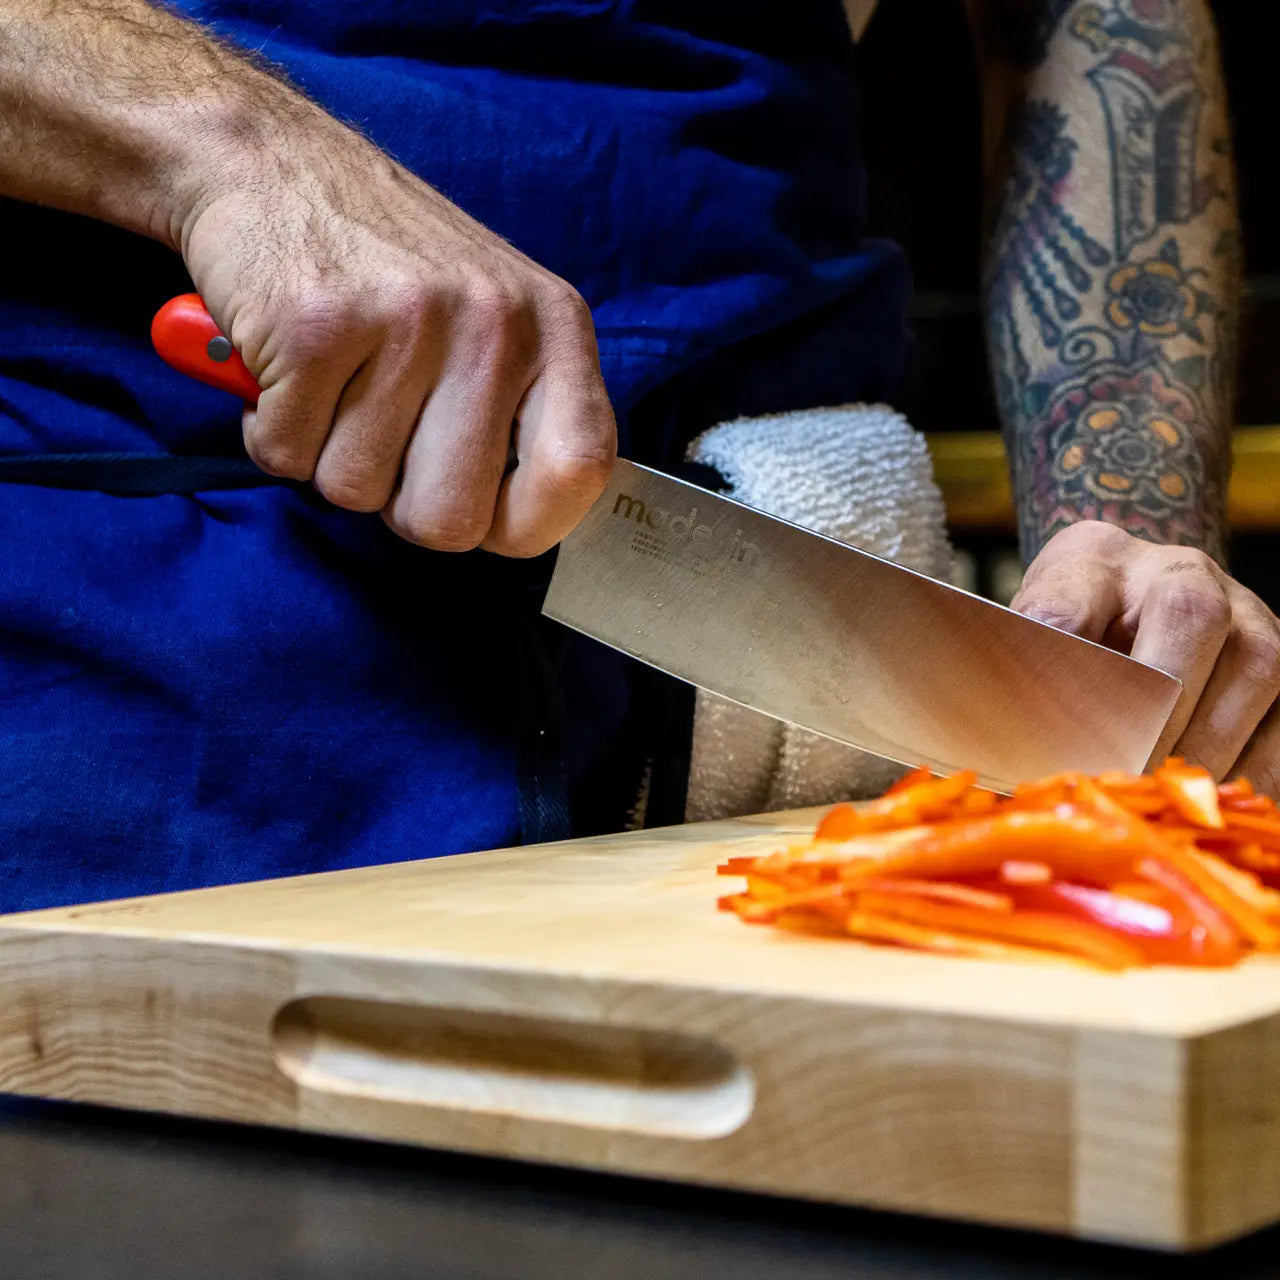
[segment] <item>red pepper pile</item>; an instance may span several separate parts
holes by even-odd
[[[1226,966],[1252,950],[1280,951],[1280,811],[1243,779],[1217,786],[1209,773],[1172,758],[1150,775],[1060,775],[1023,785],[1009,798],[979,789],[971,772],[938,779],[923,769],[899,781],[879,800],[863,806],[840,805],[825,814],[812,841],[769,856],[729,859],[719,873],[746,877],[747,889],[719,901],[743,921],[948,953],[1002,959],[1057,957],[1115,970],[1155,964]]]

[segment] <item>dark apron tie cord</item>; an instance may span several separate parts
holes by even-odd
[[[248,457],[209,457],[148,453],[73,453],[55,454],[0,455],[0,482],[72,490],[95,491],[122,496],[152,496],[275,486],[298,486],[300,482],[272,477],[258,468]]]

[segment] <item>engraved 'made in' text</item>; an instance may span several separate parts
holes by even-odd
[[[687,515],[680,514],[674,515],[668,510],[620,492],[614,505],[612,514],[651,530],[664,532],[681,543],[695,544],[712,540],[714,530],[709,525],[697,522],[698,510],[692,507]],[[740,530],[735,530],[728,552],[729,558],[749,566],[755,565],[760,560],[760,551],[756,545],[744,539]]]

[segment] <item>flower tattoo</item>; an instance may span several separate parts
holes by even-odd
[[[1122,330],[1135,328],[1151,337],[1171,337],[1182,334],[1204,343],[1205,336],[1198,323],[1198,316],[1214,311],[1213,299],[1195,285],[1193,277],[1206,274],[1202,271],[1183,271],[1177,242],[1170,237],[1154,257],[1141,262],[1122,265],[1111,272],[1106,281],[1108,300],[1107,315],[1112,324]]]
[[[1197,431],[1203,431],[1203,412],[1187,390],[1171,381],[1160,366],[1152,364],[1136,370],[1114,367],[1063,387],[1049,409],[1054,477],[1064,493],[1074,493],[1084,504],[1116,504],[1157,520],[1193,506],[1201,485],[1203,465],[1196,446]]]

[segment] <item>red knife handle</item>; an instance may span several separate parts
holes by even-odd
[[[190,293],[173,298],[156,313],[151,326],[151,336],[156,352],[172,367],[191,378],[229,392],[256,406],[262,390],[228,339],[220,330],[198,294]]]

